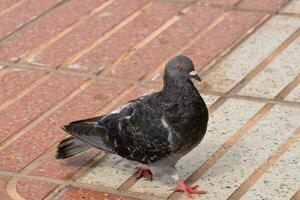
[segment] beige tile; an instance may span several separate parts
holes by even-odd
[[[88,171],[84,174],[78,180],[78,182],[91,183],[89,184],[101,185],[107,187],[117,188],[125,181],[134,173],[134,167],[130,166],[127,166],[127,163],[122,162],[123,159],[118,156],[110,154],[107,154],[105,158],[100,160],[100,162],[94,167]]]
[[[251,81],[238,93],[241,95],[269,98],[273,98],[291,81],[300,73],[300,64],[299,66],[300,60],[300,38],[296,38],[298,39],[295,41],[286,49],[266,68]]]
[[[300,124],[300,109],[298,108],[276,105],[272,110],[265,115],[261,121],[260,121],[236,144],[212,167],[195,183],[209,192],[200,198],[198,199],[219,199],[217,200],[227,199],[230,194],[245,180],[263,163],[280,144],[288,138],[291,134]]]
[[[234,50],[211,70],[207,75],[203,77],[203,87],[206,89],[219,92],[227,92],[263,60],[290,35],[300,26],[300,20],[297,18],[285,16],[276,16],[268,21],[247,39]]]
[[[181,178],[186,178],[202,164],[236,132],[240,128],[264,105],[257,102],[244,101],[246,100],[229,99],[212,115],[210,117],[207,133],[200,145],[199,145],[192,151],[184,157],[177,163],[176,167],[178,171]],[[164,182],[158,181],[149,182],[145,181],[140,181],[136,184],[130,189],[131,191],[156,195],[157,196],[166,197],[173,191],[171,191],[174,187],[170,181],[165,178]]]
[[[263,199],[268,200],[275,200],[290,199],[297,191],[300,187],[300,150],[299,152],[300,144],[300,139],[298,139],[279,159],[249,190],[241,199],[244,200],[259,200]]]
[[[289,13],[300,14],[300,1],[298,0],[292,0],[287,6],[282,9],[282,13],[283,12]]]

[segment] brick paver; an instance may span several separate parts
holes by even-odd
[[[300,193],[298,151],[299,142],[300,90],[299,48],[300,28],[300,0],[214,0],[209,1],[157,0],[88,0],[84,1],[70,0],[0,0],[0,196],[0,200],[21,199],[37,200],[46,199],[157,199],[187,199],[186,195],[171,192],[175,185],[171,179],[148,181],[135,179],[133,165],[116,156],[95,149],[66,160],[58,160],[54,158],[57,143],[66,135],[60,130],[60,126],[71,121],[96,115],[105,114],[132,99],[159,90],[162,86],[163,64],[178,52],[190,56],[194,61],[197,71],[201,72],[202,82],[196,84],[209,107],[210,117],[207,133],[202,143],[178,162],[176,166],[180,175],[189,184],[197,185],[209,193],[194,199],[297,199]]]

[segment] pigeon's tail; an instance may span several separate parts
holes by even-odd
[[[106,129],[103,127],[98,125],[98,121],[102,118],[100,117],[95,117],[93,118],[71,122],[71,123],[62,127],[63,130],[73,136],[65,139],[60,142],[57,148],[57,152],[56,157],[58,159],[63,159],[83,152],[93,147],[95,147],[111,153],[114,153],[110,146],[105,142],[105,138],[107,138],[106,133]]]
[[[79,140],[74,137],[69,137],[61,141],[57,147],[57,151],[56,156],[57,159],[63,159],[79,154],[88,150],[93,146],[90,146],[90,145],[83,142]]]

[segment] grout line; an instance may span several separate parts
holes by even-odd
[[[20,68],[30,70],[46,70],[51,74],[58,74],[72,76],[79,76],[89,78],[93,80],[106,80],[114,82],[121,82],[133,85],[144,86],[151,85],[155,85],[159,83],[157,83],[149,80],[145,81],[133,80],[125,78],[120,77],[100,76],[95,75],[97,74],[92,74],[80,72],[78,72],[66,69],[57,69],[34,66],[26,64],[19,64],[13,63],[12,66],[5,68],[6,69],[2,71],[10,70],[8,69]],[[298,102],[289,101],[280,99],[271,99],[262,97],[258,97],[243,95],[233,94],[231,95],[227,95],[226,99],[227,98],[243,99],[251,101],[264,102],[268,102],[277,104],[281,104],[296,107],[300,107],[300,103]],[[225,96],[225,93],[207,90],[200,89],[199,91],[204,94],[219,96]],[[1,63],[5,63],[7,62],[0,61],[0,65]],[[0,72],[0,78],[1,76],[1,70]]]
[[[151,2],[147,2],[141,7],[130,15],[124,20],[122,22],[115,26],[113,28],[106,32],[99,38],[91,44],[88,44],[82,49],[81,50],[65,60],[63,63],[58,66],[59,67],[61,68],[66,66],[70,64],[82,56],[89,52],[102,42],[120,30],[125,26],[136,18],[143,12],[151,6],[152,6],[152,3]]]
[[[235,94],[243,88],[252,80],[262,71],[281,53],[294,41],[299,37],[300,33],[300,28],[299,28],[293,33],[271,53],[260,63],[245,76],[241,79],[241,81],[232,88],[228,94],[231,95],[231,94]]]
[[[47,9],[43,12],[41,13],[37,16],[28,21],[17,28],[12,32],[1,38],[0,39],[0,44],[4,42],[7,39],[14,36],[16,34],[22,29],[25,27],[26,27],[42,17],[54,9],[58,7],[68,1],[70,0],[61,0],[61,1],[55,4]]]
[[[17,7],[21,4],[23,4],[25,0],[19,0],[19,1],[15,3],[8,7],[1,10],[0,11],[0,16],[3,15]]]
[[[35,81],[29,86],[22,91],[18,93],[18,94],[13,97],[12,97],[4,102],[5,103],[0,104],[0,112],[10,105],[17,101],[19,99],[25,96],[30,91],[48,79],[47,73],[43,75],[38,79]]]
[[[241,198],[257,181],[271,166],[282,156],[295,141],[299,138],[300,138],[300,127],[298,127],[291,135],[288,139],[287,139],[273,152],[271,156],[250,175],[233,193],[229,196],[228,200],[236,200]]]
[[[79,20],[78,20],[62,31],[55,36],[51,38],[37,47],[33,49],[21,56],[20,61],[21,62],[29,62],[29,60],[31,60],[40,52],[63,37],[83,23],[96,15],[112,3],[115,1],[113,0],[108,0],[86,14],[80,17]]]
[[[255,183],[279,158],[293,143],[296,139],[300,137],[300,127],[298,127],[292,135],[278,147],[268,159],[249,176],[228,198],[230,200],[240,199]],[[288,95],[290,91],[291,91],[297,86],[300,81],[300,75],[298,75],[283,89],[276,95],[276,99],[277,98],[281,99]]]
[[[226,13],[221,12],[216,18],[212,20],[212,22],[207,25],[203,30],[200,30],[193,35],[190,40],[175,53],[167,59],[168,60],[163,62],[156,68],[155,68],[144,75],[141,79],[145,79],[149,80],[150,79],[166,65],[167,61],[176,55],[180,54],[187,50],[189,48],[206,33],[212,29],[213,28],[226,17],[229,13],[230,12],[224,12]]]
[[[273,108],[275,104],[271,103],[267,103],[244,125],[229,139],[203,164],[188,177],[185,182],[188,184],[191,184],[198,180],[209,168],[213,166],[213,164],[219,160],[223,155],[245,135],[246,135],[249,130],[266,114]],[[299,78],[299,76],[298,76],[293,80],[277,94],[275,98],[283,98],[285,94],[285,96],[297,86],[297,82]],[[181,195],[182,194],[178,192],[174,192],[167,198],[170,199],[178,199]],[[228,95],[230,92],[229,90]]]
[[[189,4],[176,14],[158,28],[147,36],[141,41],[127,51],[126,51],[116,60],[114,62],[103,69],[102,74],[107,75],[110,71],[112,69],[131,56],[138,50],[144,47],[145,46],[154,39],[160,34],[175,23],[177,21],[184,15],[190,11],[194,5],[195,4],[199,1],[197,0]]]
[[[300,200],[300,187],[299,189],[293,196],[290,200]]]
[[[230,46],[222,52],[213,60],[208,64],[201,69],[201,73],[203,77],[208,71],[217,66],[217,63],[219,63],[227,56],[233,51],[235,50],[237,46],[245,41],[261,27],[265,22],[271,18],[271,15],[267,15],[264,17],[259,21],[253,27],[249,28],[249,30],[245,32],[246,33],[242,36]]]

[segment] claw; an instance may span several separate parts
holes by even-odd
[[[187,186],[184,182],[183,180],[178,180],[177,183],[178,184],[175,188],[175,191],[182,191],[187,194],[191,199],[192,195],[193,194],[197,194],[202,195],[200,194],[205,194],[208,192],[200,190],[197,189],[198,185],[191,187],[192,186]]]
[[[149,169],[141,168],[143,167],[138,167],[136,168],[137,172],[136,171],[137,175],[137,179],[139,179],[143,177],[144,177],[148,180],[152,181],[153,180],[153,176],[151,171]]]

